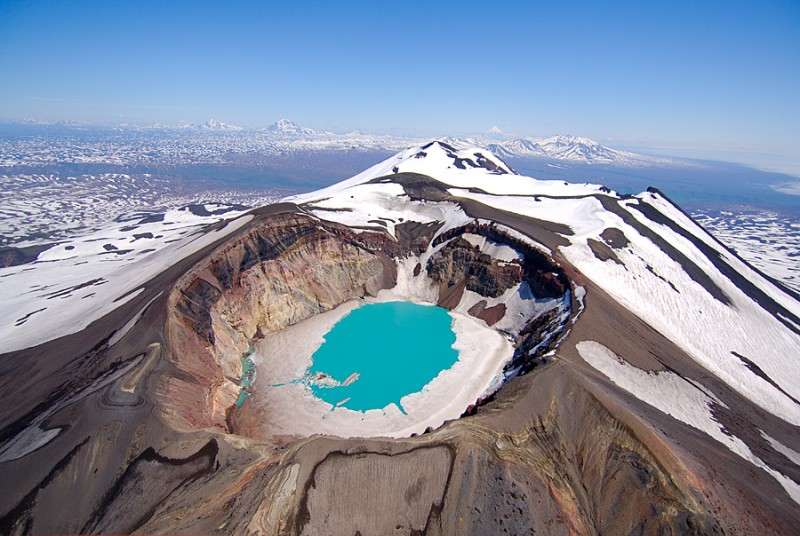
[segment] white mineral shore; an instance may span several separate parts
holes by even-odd
[[[362,412],[334,406],[316,397],[307,385],[300,381],[312,363],[312,355],[324,341],[324,335],[340,320],[356,307],[369,302],[398,300],[398,296],[381,296],[381,298],[347,302],[332,310],[315,316],[278,332],[269,334],[257,344],[251,358],[259,371],[250,402],[266,409],[264,427],[276,435],[305,436],[319,434],[347,437],[406,437],[414,433],[421,433],[428,427],[436,428],[448,420],[458,418],[470,404],[492,392],[500,383],[503,367],[513,356],[513,347],[510,341],[482,321],[455,311],[449,312],[456,340],[453,346],[460,356],[452,367],[441,372],[419,392],[401,398],[405,414],[394,404],[378,409]],[[432,305],[418,300],[412,301],[424,305]]]

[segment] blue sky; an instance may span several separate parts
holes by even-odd
[[[117,122],[200,121],[212,117],[239,124],[262,125],[284,116],[313,127],[422,134],[460,134],[483,131],[494,125],[511,132],[534,135],[571,132],[621,144],[770,152],[792,157],[800,154],[800,2],[635,2],[614,4],[571,2],[562,7],[553,2],[282,2],[47,2],[0,0],[0,118]]]

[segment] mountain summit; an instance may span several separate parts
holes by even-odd
[[[212,118],[200,125],[200,128],[204,130],[217,131],[242,131],[243,127],[236,125],[223,122]]]
[[[326,132],[300,126],[298,123],[282,118],[264,129],[267,132],[286,136],[299,137],[325,136],[331,134]]]
[[[652,163],[660,160],[652,157],[611,148],[587,137],[564,135],[556,135],[551,137],[541,138],[515,138],[497,142],[491,142],[487,144],[487,148],[502,157],[543,158],[593,164],[633,164]]]

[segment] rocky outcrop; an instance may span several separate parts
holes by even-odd
[[[35,261],[40,253],[56,245],[51,243],[21,247],[0,247],[0,268],[10,267],[30,263]]]
[[[569,288],[569,283],[563,271],[551,258],[528,242],[522,240],[503,231],[494,225],[476,222],[451,229],[438,235],[432,245],[436,246],[466,233],[480,235],[500,244],[506,244],[522,254],[524,260],[520,263],[523,271],[517,282],[523,280],[527,282],[535,296],[541,298],[556,298],[564,295]],[[473,283],[476,287],[484,289],[484,285]],[[489,264],[498,265],[498,261],[494,260]],[[483,258],[484,264],[492,260]],[[491,282],[486,290],[491,290]],[[444,276],[438,276],[444,281]]]
[[[596,240],[589,238],[591,239],[587,239],[587,244],[595,257],[602,261],[611,261],[620,265],[624,266],[624,264],[613,251],[611,247],[605,243]]]
[[[522,264],[517,262],[505,262],[494,259],[463,238],[454,238],[432,256],[427,263],[427,272],[430,278],[439,285],[439,302],[442,303],[448,290],[460,283],[464,288],[488,297],[496,298],[522,281],[523,271]],[[461,300],[459,295],[455,303]]]
[[[501,303],[491,306],[486,306],[488,305],[486,300],[481,300],[467,310],[469,314],[484,321],[487,325],[491,326],[495,324],[504,317],[506,310],[505,304]]]

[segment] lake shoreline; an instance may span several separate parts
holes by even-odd
[[[405,437],[422,433],[428,428],[436,428],[448,420],[459,418],[467,408],[496,389],[502,379],[502,370],[514,353],[510,340],[480,320],[455,311],[448,311],[456,338],[453,348],[458,352],[458,358],[451,368],[443,370],[419,391],[400,398],[405,414],[393,403],[381,409],[358,411],[332,405],[316,397],[308,386],[298,379],[302,378],[311,365],[313,353],[324,343],[324,336],[333,326],[357,307],[364,304],[403,301],[430,306],[435,304],[419,300],[401,300],[395,295],[351,301],[277,332],[269,334],[256,344],[253,359],[259,371],[249,403],[263,409],[257,413],[263,417],[262,426],[278,436],[289,436],[323,434],[344,437]]]

